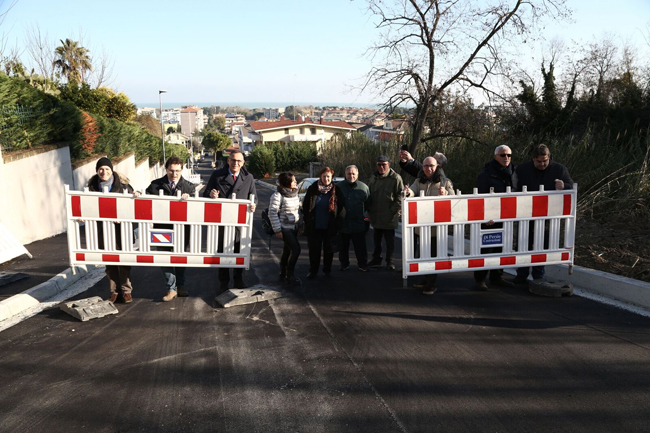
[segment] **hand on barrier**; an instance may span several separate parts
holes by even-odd
[[[555,189],[558,190],[563,190],[564,188],[564,183],[563,181],[559,179],[555,179]]]
[[[251,212],[255,212],[256,206],[255,202],[254,204],[253,202],[250,206],[250,208]]]
[[[181,195],[181,200],[186,200],[190,198],[190,195],[187,193],[185,193]]]
[[[215,190],[217,189],[212,189],[210,192],[210,198],[218,198],[219,196],[219,191]]]
[[[141,195],[139,191],[134,191],[133,195],[136,199],[137,198]]]
[[[494,225],[495,223],[495,221],[493,220],[489,220],[489,221],[485,223],[488,226]]]
[[[412,195],[412,191],[410,189],[408,185],[404,188],[403,192],[404,196],[408,197]]]

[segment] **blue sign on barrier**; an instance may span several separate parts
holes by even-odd
[[[494,232],[492,233],[488,233],[482,234],[482,246],[502,246],[503,242],[503,232]]]

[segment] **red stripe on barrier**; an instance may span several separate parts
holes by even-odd
[[[468,217],[467,215],[468,221],[484,220],[484,199],[468,199]]]
[[[220,264],[220,258],[218,257],[204,257],[204,264]]]
[[[572,201],[572,196],[567,194],[563,196],[564,200],[563,201],[563,215],[571,215]]]
[[[532,217],[542,217],[548,215],[548,196],[533,196],[533,202]]]
[[[85,254],[83,253],[77,253],[76,256],[76,260],[79,261],[85,261]]]
[[[436,262],[435,265],[435,269],[438,270],[451,270],[452,268],[452,262],[450,261],[442,261],[440,262]]]
[[[247,208],[248,206],[244,204],[240,204],[238,208],[238,223],[241,224],[245,224],[246,222]]]
[[[417,214],[417,202],[409,202],[408,207],[409,215],[408,224],[417,224],[417,219],[418,221]]]
[[[187,264],[187,257],[176,257],[172,256],[171,258],[170,256],[170,263]]]
[[[169,203],[170,205],[170,221],[187,221],[187,201],[181,201],[175,202],[173,201]]]
[[[409,265],[409,271],[412,272],[419,272],[419,264],[417,263],[413,263]]]
[[[204,222],[215,223],[220,223],[221,221],[222,203],[205,203],[204,212]]]
[[[564,252],[566,253],[562,253],[561,258],[561,260],[566,261],[567,261],[571,258],[568,256],[570,256],[568,252]]]
[[[154,263],[154,257],[152,256],[148,256],[140,255],[136,257],[136,261],[139,263]]]
[[[236,258],[236,264],[239,265],[243,265],[244,263],[244,258]]]
[[[437,199],[434,203],[434,223],[448,222],[452,221],[451,220],[451,200],[444,200],[438,201]]]
[[[117,218],[116,198],[99,197],[99,214],[100,218]]]
[[[72,215],[75,217],[81,217],[81,210],[80,197],[78,196],[72,196],[71,199]]]
[[[136,199],[134,205],[134,210],[135,216],[134,214],[135,219],[142,220],[152,220],[152,200],[146,200]]]
[[[502,266],[515,265],[516,263],[516,257],[512,256],[508,257],[501,257],[500,260],[500,265]]]
[[[547,255],[545,254],[533,254],[535,255],[531,255],[531,263],[539,263],[546,262],[547,260]]]
[[[102,261],[105,262],[120,262],[120,258],[119,255],[105,254],[103,254],[102,257]]]
[[[501,219],[511,219],[516,218],[517,210],[517,197],[503,197],[500,199],[501,211]]]
[[[468,267],[471,268],[483,267],[484,265],[484,259],[469,259],[468,262]]]

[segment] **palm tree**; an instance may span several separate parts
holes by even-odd
[[[59,69],[62,75],[65,76],[68,82],[75,81],[80,83],[84,82],[85,72],[92,70],[91,60],[88,54],[90,52],[85,48],[79,45],[79,43],[70,39],[60,40],[61,45],[55,49],[55,59],[52,65],[57,69]]]

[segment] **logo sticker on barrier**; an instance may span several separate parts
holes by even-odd
[[[153,245],[173,245],[173,232],[150,232],[151,236],[150,243]]]
[[[482,247],[490,247],[503,246],[503,234],[502,230],[497,232],[483,233],[482,236]]]

